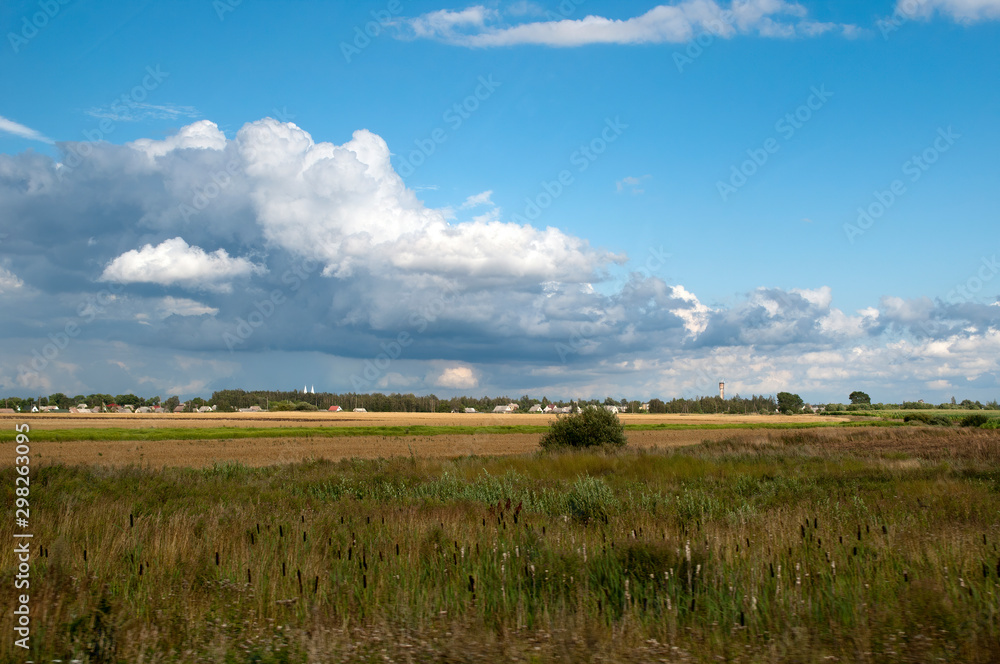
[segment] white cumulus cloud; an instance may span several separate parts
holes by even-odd
[[[165,285],[179,284],[191,288],[227,292],[232,290],[228,280],[249,275],[261,269],[246,258],[232,257],[222,248],[210,253],[197,246],[190,246],[180,236],[164,241],[158,245],[146,244],[141,249],[128,251],[111,261],[106,267],[100,278],[103,281],[116,281],[122,283],[144,282]]]
[[[478,386],[478,378],[474,370],[465,366],[448,367],[436,378],[435,383],[440,386],[458,390],[463,389],[471,389]]]

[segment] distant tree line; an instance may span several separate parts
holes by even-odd
[[[187,413],[204,405],[215,405],[218,411],[234,411],[255,406],[272,410],[327,410],[333,405],[348,410],[362,408],[374,412],[450,412],[473,408],[478,412],[491,412],[495,407],[516,403],[523,413],[535,405],[564,407],[572,405],[614,405],[624,412],[643,413],[642,402],[625,398],[585,399],[569,401],[523,396],[516,398],[497,396],[440,398],[433,394],[420,396],[409,393],[304,393],[300,391],[232,389],[213,392],[209,399],[194,397],[183,404],[176,395],[163,400],[158,396],[145,398],[132,394],[113,395],[99,393],[71,396],[61,393],[28,398],[10,397],[0,400],[1,407],[28,410],[35,406],[54,406],[63,410],[85,403],[91,410],[110,405],[141,407],[160,405],[170,412],[182,404]],[[648,412],[655,414],[759,414],[812,412],[799,395],[780,391],[776,396],[754,395],[745,398],[737,395],[724,399],[717,396],[663,399],[655,398],[648,400]],[[1000,404],[995,400],[983,404],[969,399],[936,405],[922,402],[904,402],[900,404],[871,403],[871,398],[865,392],[855,391],[849,395],[850,404],[830,403],[818,407],[827,412],[844,412],[874,410],[914,410],[931,409],[1000,410]]]

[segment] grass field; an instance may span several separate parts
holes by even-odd
[[[461,425],[450,419],[405,421],[380,415],[348,426],[480,426],[472,433],[182,440],[62,440],[33,442],[31,576],[32,646],[30,656],[15,651],[10,638],[0,641],[0,661],[167,662],[619,662],[995,661],[1000,648],[1000,433],[985,430],[927,427],[833,427],[786,430],[702,429],[721,420],[690,420],[687,429],[631,429],[628,451],[540,454],[537,433],[491,433],[492,418]],[[8,463],[1,473],[9,505],[14,503],[14,472]],[[15,570],[13,547],[0,548],[2,570]],[[12,635],[12,605],[0,616],[0,629]],[[122,428],[101,417],[89,429]],[[49,431],[67,431],[64,418],[53,418]],[[12,543],[13,526],[5,521],[0,536]],[[316,429],[315,421],[295,419],[286,423]],[[115,459],[89,455],[103,448]]]

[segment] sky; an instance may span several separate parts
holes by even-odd
[[[997,229],[1000,128],[1000,0],[610,2],[599,0],[288,2],[249,0],[146,2],[38,0],[0,5],[0,308],[0,396],[109,393],[199,397],[226,388],[372,392],[644,399],[715,394],[724,380],[727,395],[797,393],[810,403],[843,402],[860,389],[877,402],[1000,398],[1000,240]]]

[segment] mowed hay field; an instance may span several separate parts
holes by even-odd
[[[504,455],[529,453],[537,449],[542,433],[495,433],[483,432],[426,436],[394,435],[351,435],[328,437],[278,435],[283,427],[327,428],[344,427],[518,427],[525,426],[544,427],[556,419],[553,415],[526,414],[352,413],[290,413],[189,414],[147,415],[94,414],[0,416],[0,427],[12,430],[16,423],[27,423],[34,431],[88,429],[121,429],[126,431],[114,440],[62,440],[47,442],[37,451],[39,463],[94,464],[109,466],[148,465],[153,467],[176,466],[203,467],[228,460],[252,466],[293,463],[312,459],[382,458],[413,455],[432,458],[474,455]],[[817,423],[846,422],[849,418],[825,418],[814,416],[660,415],[622,415],[624,424],[697,426]],[[275,429],[275,437],[146,441],[130,439],[127,430],[212,428]],[[639,448],[669,448],[722,439],[733,432],[723,429],[694,429],[629,431],[631,444]]]
[[[0,661],[273,664],[336,662],[867,662],[996,662],[1000,647],[1000,435],[988,430],[908,426],[765,430],[706,429],[629,431],[630,448],[616,451],[539,452],[536,434],[228,438],[205,440],[41,440],[58,425],[32,443],[30,578],[31,648],[27,653],[0,639]],[[66,463],[55,458],[56,448],[76,444],[118,450],[122,458]],[[369,453],[335,460],[330,447],[302,462],[297,447],[284,458],[273,451],[284,445],[350,446],[360,443]],[[0,564],[12,586],[18,559],[11,546],[0,548]],[[133,455],[166,444],[171,457],[163,466]],[[0,474],[8,504],[14,505],[15,471],[7,464]],[[235,462],[231,454],[244,445],[263,460]],[[0,614],[0,630],[13,635],[13,605]],[[0,521],[0,538],[13,543],[13,520]],[[200,457],[198,450],[218,444],[221,457]],[[13,458],[13,444],[0,442]]]

